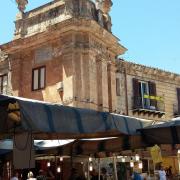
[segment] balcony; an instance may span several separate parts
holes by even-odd
[[[174,104],[173,103],[173,107],[174,117],[180,117],[180,110],[178,104],[178,103]]]
[[[165,107],[164,102],[162,97],[154,96],[150,96],[146,95],[143,97],[133,97],[133,112],[135,112],[151,115],[151,114],[160,116],[161,118],[165,113]]]

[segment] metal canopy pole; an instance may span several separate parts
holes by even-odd
[[[116,161],[116,157],[117,156],[113,155],[113,160],[114,168],[114,172],[115,180],[118,180],[117,173]]]
[[[150,159],[148,157],[148,172],[150,176]]]
[[[89,159],[88,160],[88,165],[87,163],[88,167],[88,170],[87,179],[90,180],[90,171],[89,170],[90,166]]]
[[[101,170],[100,161],[100,157],[98,160],[98,180],[100,180]]]

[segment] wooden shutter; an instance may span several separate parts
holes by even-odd
[[[40,72],[39,71],[40,79],[39,77],[40,80],[40,85],[39,83],[40,88],[44,88],[45,86],[45,67],[43,67],[39,70]]]
[[[180,88],[177,88],[177,95],[178,107],[178,114],[180,114]]]
[[[116,95],[119,96],[120,96],[120,79],[118,78],[116,78]]]
[[[133,92],[134,98],[133,96],[134,102],[133,106],[134,104],[134,108],[138,108],[142,105],[141,101],[140,92],[139,87],[140,89],[139,84],[140,84],[138,80],[139,79],[134,78],[132,79],[133,83]]]
[[[156,84],[153,82],[148,82],[149,88],[149,95],[152,96],[156,97],[157,96],[156,89]],[[157,100],[156,99],[152,99],[151,98],[150,103],[151,106],[155,106],[157,109]]]

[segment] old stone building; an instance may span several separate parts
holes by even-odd
[[[172,118],[180,114],[180,83],[180,76],[175,74],[117,59],[118,56],[123,54],[127,50],[119,43],[119,39],[114,36],[111,31],[111,20],[109,13],[112,4],[111,0],[96,0],[96,2],[89,0],[56,0],[28,12],[23,12],[28,1],[26,0],[16,0],[20,13],[16,16],[15,27],[16,25],[14,40],[6,44],[0,45],[0,93],[58,103],[71,106],[95,109],[101,111],[107,111],[150,119],[159,120]]]
[[[10,75],[12,88],[11,95],[59,103],[66,105],[96,109],[102,111],[115,111],[116,107],[116,97],[115,90],[116,86],[115,79],[115,59],[117,55],[123,54],[127,49],[118,43],[119,41],[111,32],[111,19],[108,13],[112,4],[111,0],[100,1],[96,1],[96,5],[92,0],[59,0],[53,1],[29,12],[23,13],[27,1],[22,0],[18,0],[20,12],[17,16],[15,23],[16,28],[15,33],[14,40],[6,44],[0,46],[2,52],[8,55],[7,60],[11,66]],[[9,72],[9,68],[5,72],[1,72],[1,76],[6,76]]]
[[[133,116],[149,119],[160,120],[169,120],[180,115],[180,75],[154,68],[132,63],[122,60],[117,60],[117,65],[116,82],[117,86],[116,90],[117,98],[117,113],[120,113],[128,115]]]

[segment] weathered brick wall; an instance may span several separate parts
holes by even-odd
[[[12,86],[14,93],[14,95],[16,95],[29,98],[37,99],[46,101],[59,102],[60,102],[60,98],[59,94],[57,90],[57,83],[62,81],[63,76],[62,72],[63,66],[63,60],[62,56],[52,56],[52,59],[40,62],[40,63],[35,60],[35,56],[37,49],[39,50],[42,56],[47,55],[45,54],[43,55],[43,51],[44,47],[54,48],[53,49],[57,48],[57,44],[50,43],[41,46],[36,49],[28,49],[24,54],[24,51],[23,51],[19,53],[15,56],[13,58],[11,61],[12,67]],[[46,88],[42,90],[32,91],[32,69],[41,66],[46,66]]]
[[[115,82],[115,65],[112,63],[109,70],[108,68],[110,60],[113,62],[113,53],[109,52],[112,56],[108,55],[107,47],[102,40],[98,40],[88,33],[71,31],[63,34],[62,33],[60,38],[46,43],[37,44],[36,46],[22,50],[14,54],[11,58],[12,72],[12,86],[14,95],[29,98],[58,103],[79,107],[94,109],[102,111],[109,111],[109,106],[111,103],[111,110],[114,111],[116,105]],[[45,89],[34,91],[32,91],[32,69],[43,66],[46,66],[46,85]],[[58,90],[58,86],[60,82],[63,82],[63,99]],[[108,82],[108,78],[110,78],[110,82]]]

